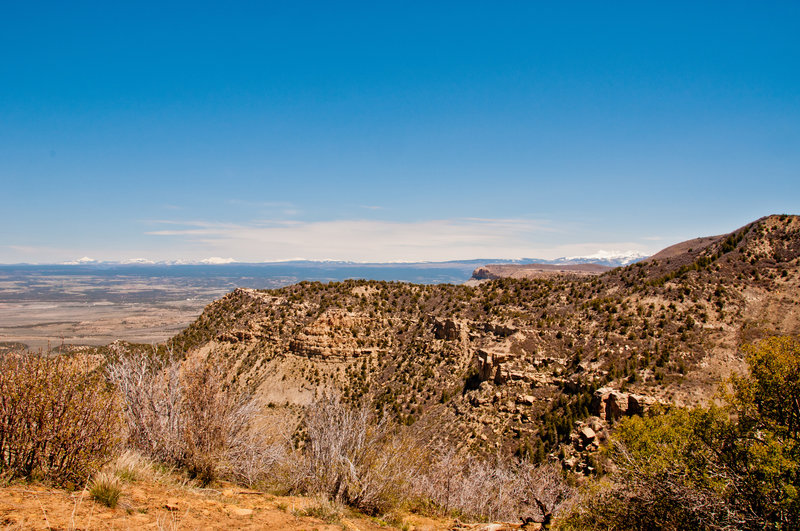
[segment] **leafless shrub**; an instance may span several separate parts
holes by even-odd
[[[256,414],[255,404],[245,397],[237,396],[223,388],[224,376],[216,365],[206,362],[196,361],[185,368],[183,377],[182,424],[183,462],[192,477],[198,479],[206,485],[228,466],[227,459],[233,456],[229,451],[234,441],[241,441],[249,423]]]
[[[367,407],[349,408],[334,397],[323,399],[309,406],[304,422],[305,444],[301,458],[300,487],[306,492],[322,494],[335,501],[342,502],[368,512],[375,513],[385,512],[402,503],[407,497],[409,487],[417,478],[424,463],[422,448],[413,439],[394,427],[386,418],[379,420],[375,418]]]
[[[559,468],[552,464],[536,466],[526,461],[494,461],[458,454],[454,449],[439,449],[431,461],[430,466],[417,487],[422,497],[427,498],[444,514],[460,514],[468,517],[489,520],[531,520],[547,524],[574,498],[574,491],[564,479]]]
[[[76,486],[86,481],[89,476],[107,462],[118,441],[119,409],[113,395],[100,377],[79,364],[77,360],[60,357],[47,357],[30,354],[9,354],[0,356],[0,474],[15,477],[39,477],[63,485]]]
[[[518,472],[519,476],[522,505],[530,509],[531,505],[535,505],[541,518],[540,522],[547,526],[556,517],[569,511],[575,502],[577,495],[577,490],[566,481],[558,464],[552,463],[541,465],[534,465],[526,460],[518,463],[515,467]],[[536,512],[521,511],[519,514],[525,519],[529,514],[535,518]]]
[[[182,461],[181,424],[182,387],[180,379],[180,361],[171,356],[160,357],[155,353],[138,352],[122,353],[118,360],[108,366],[107,372],[109,379],[119,390],[122,395],[128,431],[128,444],[154,459],[175,465]]]
[[[237,467],[228,460],[242,454],[246,429],[257,411],[251,401],[224,388],[225,377],[218,368],[206,360],[187,363],[183,370],[181,362],[172,356],[160,357],[155,353],[134,353],[121,355],[108,369],[109,380],[117,386],[124,398],[124,409],[128,427],[128,444],[152,458],[170,464],[185,467],[191,476],[206,484],[219,475]]]
[[[274,428],[268,432],[252,428],[241,432],[232,439],[226,453],[226,460],[228,467],[226,474],[234,481],[248,487],[263,486],[271,489],[288,491],[295,467],[291,444],[288,434],[281,433],[282,429]]]
[[[385,513],[404,505],[427,503],[440,512],[487,520],[531,520],[547,524],[573,500],[575,492],[567,483],[557,465],[536,466],[524,461],[492,461],[463,455],[448,446],[434,452],[420,442],[421,435],[412,433],[409,427],[392,425],[386,418],[377,419],[367,407],[350,408],[334,397],[321,399],[308,407],[302,426],[304,433],[301,450],[284,454],[274,464],[273,471],[284,467],[295,482],[292,490],[324,496],[336,502],[348,504],[370,513]]]
[[[336,503],[343,503],[373,514],[384,513],[424,498],[443,513],[486,519],[531,519],[547,523],[574,494],[554,465],[536,467],[525,462],[496,462],[463,456],[452,450],[431,452],[409,428],[391,423],[387,417],[377,418],[368,406],[350,407],[335,397],[325,397],[308,406],[300,426],[300,441],[291,441],[292,429],[255,428],[253,420],[258,416],[254,404],[225,390],[223,375],[209,362],[195,362],[184,367],[182,374],[176,361],[159,361],[155,356],[133,355],[112,365],[108,372],[125,396],[132,444],[154,458],[185,466],[191,475],[206,483],[220,474],[248,486],[258,485],[276,491],[319,495]]]

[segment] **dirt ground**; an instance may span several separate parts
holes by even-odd
[[[119,504],[113,509],[93,500],[87,490],[71,492],[35,484],[20,483],[0,488],[0,528],[11,530],[123,530],[144,529],[167,530],[207,530],[240,529],[340,531],[344,529],[370,531],[398,529],[375,519],[353,513],[326,520],[304,515],[320,504],[312,498],[279,497],[226,484],[206,489],[144,481],[124,485]],[[432,531],[452,528],[452,521],[436,520],[409,514],[398,524],[408,529]]]

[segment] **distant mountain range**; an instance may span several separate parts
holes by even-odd
[[[94,276],[101,285],[111,286],[125,279],[136,278],[139,282],[152,283],[161,278],[168,284],[179,282],[183,287],[194,286],[200,289],[200,294],[210,287],[228,290],[238,287],[264,289],[284,286],[303,281],[329,282],[356,279],[408,282],[420,284],[461,284],[468,281],[476,270],[488,265],[507,267],[531,265],[542,265],[543,269],[580,264],[613,268],[646,258],[638,253],[599,253],[588,257],[564,257],[553,260],[535,259],[493,259],[489,258],[441,262],[402,262],[368,263],[348,261],[317,261],[301,260],[255,263],[233,262],[217,258],[191,262],[173,261],[156,262],[145,259],[117,261],[98,261],[87,257],[61,264],[0,264],[0,280],[19,282],[26,285],[39,279],[61,277],[85,280]],[[0,291],[0,301],[9,295]]]
[[[362,266],[375,267],[385,266],[392,267],[411,267],[418,266],[426,268],[438,265],[447,266],[467,265],[471,267],[488,264],[547,264],[560,265],[583,264],[596,264],[611,267],[620,267],[646,259],[648,255],[633,251],[601,251],[588,256],[561,257],[554,259],[526,258],[514,259],[488,258],[434,262],[366,262],[323,260],[292,260],[272,262],[240,262],[231,258],[211,257],[200,260],[183,260],[155,261],[144,258],[138,258],[115,261],[100,261],[85,257],[59,264],[43,264],[41,265],[122,266],[139,265],[143,266],[226,265],[259,266],[288,266],[311,267],[317,266],[325,268]]]

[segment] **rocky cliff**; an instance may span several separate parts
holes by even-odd
[[[526,279],[545,278],[552,276],[574,275],[578,276],[589,275],[599,275],[613,269],[607,265],[588,264],[565,264],[561,265],[551,264],[490,264],[475,269],[470,280],[476,281],[504,278]]]

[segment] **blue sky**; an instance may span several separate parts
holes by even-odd
[[[265,2],[109,3],[32,1],[0,4],[0,179],[4,198],[0,216],[0,263],[64,261],[86,256],[101,260],[199,260],[214,256],[250,262],[299,258],[385,261],[574,256],[621,249],[649,253],[683,239],[726,232],[770,213],[798,213],[800,198],[800,2],[708,2]]]

